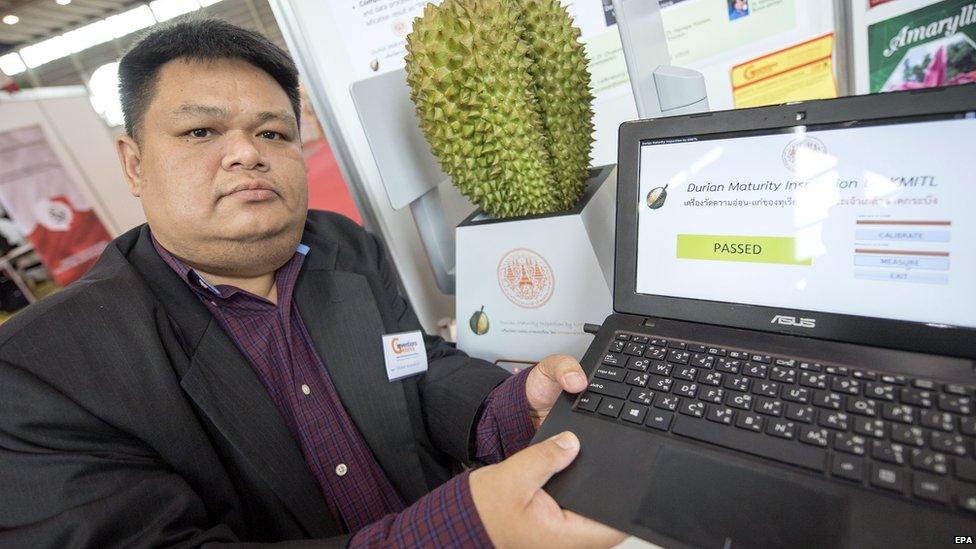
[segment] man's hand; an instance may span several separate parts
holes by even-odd
[[[583,369],[577,360],[567,355],[550,355],[538,363],[527,376],[526,383],[526,390],[530,416],[536,430],[546,417],[562,391],[578,393],[585,389],[587,384]]]
[[[570,432],[564,432],[549,439],[531,446],[496,464],[473,470],[469,477],[472,498],[489,537],[495,546],[504,549],[508,547],[612,547],[622,542],[627,536],[616,530],[561,508],[542,488],[552,475],[568,466],[579,452],[579,440]]]

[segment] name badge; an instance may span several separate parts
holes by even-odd
[[[395,381],[410,376],[426,372],[428,368],[427,357],[422,332],[418,331],[384,335],[382,339],[387,373],[389,381]]]

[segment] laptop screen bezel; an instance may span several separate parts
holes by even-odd
[[[614,310],[619,313],[680,320],[944,355],[976,359],[976,329],[965,327],[747,304],[637,293],[637,221],[640,151],[642,141],[783,129],[802,125],[811,126],[976,111],[976,83],[961,86],[849,97],[675,117],[624,122],[619,129],[616,243],[614,286]],[[814,319],[811,327],[799,319]]]

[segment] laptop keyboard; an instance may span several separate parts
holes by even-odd
[[[861,369],[643,335],[618,332],[592,375],[588,389],[578,397],[574,410],[653,432],[665,432],[794,465],[871,489],[927,501],[963,512],[976,512],[976,417],[974,413],[974,388]]]

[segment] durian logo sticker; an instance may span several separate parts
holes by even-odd
[[[507,299],[519,307],[528,308],[537,308],[546,304],[552,296],[554,288],[554,275],[548,262],[539,254],[526,248],[519,248],[507,252],[498,263],[497,276],[500,289]]]
[[[657,187],[650,190],[646,198],[646,203],[648,208],[654,210],[661,208],[664,204],[667,198],[667,184],[663,187]]]

